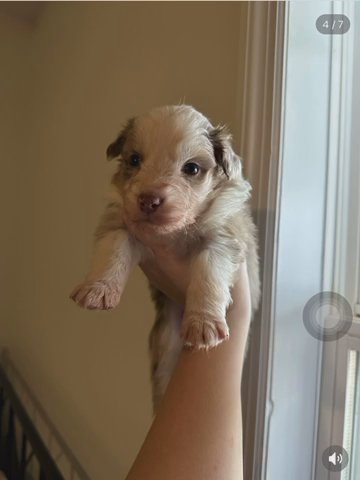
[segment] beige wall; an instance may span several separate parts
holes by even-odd
[[[28,27],[15,19],[3,15],[0,10],[0,153],[1,157],[0,184],[0,268],[1,304],[0,325],[0,346],[5,345],[8,332],[7,325],[12,323],[18,316],[18,303],[19,284],[23,281],[18,274],[18,254],[23,242],[19,238],[20,210],[22,201],[20,192],[19,183],[23,168],[21,145],[26,122],[25,116],[27,109],[23,107],[27,101],[26,88],[26,81],[24,77],[24,70],[26,72]]]
[[[0,122],[5,125],[8,138],[2,145],[2,164],[7,165],[2,173],[3,214],[2,261],[4,265],[1,290],[3,294],[0,342],[8,347],[13,358],[80,461],[93,480],[120,479],[126,474],[151,422],[150,389],[148,375],[147,336],[152,322],[153,312],[142,273],[135,272],[119,307],[113,312],[96,313],[81,310],[68,300],[68,292],[86,271],[90,254],[92,233],[103,204],[102,198],[111,168],[105,162],[105,148],[128,117],[154,106],[182,101],[193,104],[216,121],[226,122],[235,129],[240,13],[239,3],[60,3],[46,6],[36,27],[22,29],[3,17],[0,23],[12,27],[1,30],[1,53],[7,67],[8,114]]]

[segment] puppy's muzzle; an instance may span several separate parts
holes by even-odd
[[[157,195],[153,193],[143,193],[138,196],[138,204],[141,211],[146,214],[151,214],[158,210],[159,208],[162,204],[164,200],[164,198]]]

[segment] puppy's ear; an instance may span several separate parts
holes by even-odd
[[[134,123],[135,119],[133,118],[127,121],[127,123],[114,142],[110,144],[107,148],[106,153],[108,161],[109,160],[120,157],[122,153],[125,144],[128,138],[134,127]]]
[[[241,164],[241,158],[233,151],[231,143],[232,138],[226,127],[222,125],[220,125],[208,131],[209,138],[213,146],[215,160],[217,164],[228,178],[229,179],[235,179],[240,178],[242,169]]]

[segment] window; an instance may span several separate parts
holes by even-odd
[[[288,2],[286,9],[282,96],[281,154],[279,179],[276,239],[277,252],[274,264],[274,291],[270,322],[269,356],[266,360],[267,380],[265,427],[263,431],[264,448],[254,461],[262,465],[261,478],[265,480],[279,479],[354,480],[360,477],[358,453],[360,446],[360,379],[359,366],[360,344],[360,58],[356,45],[360,45],[360,2]],[[338,341],[319,341],[305,329],[303,319],[304,307],[313,296],[326,291],[336,292],[347,300],[353,312],[352,326]],[[350,30],[344,35],[323,35],[315,27],[317,17],[326,13],[345,14],[351,21]],[[335,476],[322,464],[322,453],[332,445],[343,445],[350,455],[349,466]]]

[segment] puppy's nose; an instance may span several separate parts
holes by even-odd
[[[141,211],[147,214],[150,214],[156,211],[162,203],[163,202],[163,198],[155,194],[151,193],[145,193],[139,195],[138,200],[139,207]]]

